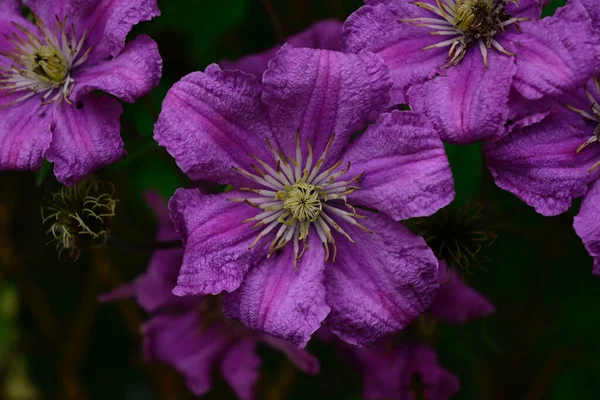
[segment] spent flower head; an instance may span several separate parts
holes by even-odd
[[[430,217],[416,219],[409,222],[409,227],[416,233],[423,236],[427,243],[434,251],[439,259],[445,260],[452,266],[456,266],[470,273],[474,267],[480,267],[492,261],[482,252],[494,243],[497,236],[492,225],[484,218],[482,204],[474,201],[470,201],[459,207],[454,203]]]
[[[59,191],[52,194],[51,198],[47,199],[41,208],[42,218],[42,223],[50,225],[47,234],[52,238],[50,243],[55,243],[60,258],[64,251],[70,251],[67,258],[77,260],[82,250],[92,245],[101,243],[108,233],[107,225],[111,218],[115,216],[115,211],[118,200],[114,199],[114,186],[109,182],[100,181],[91,177],[72,187],[63,186]]]

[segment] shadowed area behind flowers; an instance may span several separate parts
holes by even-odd
[[[511,195],[496,187],[482,159],[479,145],[446,147],[457,182],[456,209],[466,204],[479,204],[480,224],[496,236],[492,244],[482,249],[479,265],[459,270],[465,281],[484,294],[498,308],[493,316],[463,325],[440,324],[433,343],[442,366],[460,378],[462,388],[455,398],[459,400],[549,399],[556,400],[595,398],[600,391],[600,349],[595,344],[600,325],[600,314],[596,306],[600,293],[600,280],[591,276],[591,261],[571,225],[579,205],[565,215],[545,219]],[[147,251],[96,248],[83,252],[77,262],[59,261],[53,244],[48,245],[40,219],[41,199],[46,193],[60,188],[45,165],[39,174],[0,172],[0,374],[0,399],[192,399],[183,378],[168,366],[143,363],[140,328],[148,316],[131,300],[101,306],[96,297],[145,272],[151,254]],[[135,28],[132,34],[149,33],[158,43],[164,62],[164,77],[159,87],[135,105],[124,105],[121,130],[129,156],[99,173],[99,178],[113,182],[119,204],[110,229],[113,235],[146,243],[154,240],[156,221],[144,201],[144,193],[152,188],[168,199],[177,188],[191,185],[166,152],[152,141],[152,129],[167,89],[185,74],[205,68],[208,64],[268,49],[279,40],[261,0],[225,0],[217,2],[189,2],[181,0],[159,1],[163,16]],[[334,345],[314,339],[307,349],[321,360],[321,373],[315,376],[303,374],[283,355],[262,344],[258,349],[262,362],[257,398],[270,400],[287,399],[324,399],[357,400],[361,398],[360,376],[342,358]],[[324,18],[344,19],[363,3],[358,0],[272,0],[284,36],[292,35]],[[217,373],[207,399],[236,399],[235,395]],[[563,2],[554,0],[545,12],[550,13]]]

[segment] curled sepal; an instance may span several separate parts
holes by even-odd
[[[118,200],[114,199],[114,187],[112,183],[98,180],[92,177],[85,180],[72,187],[63,186],[58,192],[52,193],[52,197],[45,200],[45,204],[41,206],[42,224],[50,225],[47,233],[51,238],[50,243],[56,243],[56,248],[60,259],[65,251],[69,252],[66,259],[77,260],[82,250],[102,242],[108,234],[107,225],[110,219],[115,216],[115,211]]]

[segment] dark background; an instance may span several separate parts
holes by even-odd
[[[496,188],[486,168],[478,145],[459,147],[447,146],[457,187],[456,205],[479,204],[484,228],[498,236],[496,241],[482,254],[491,261],[461,271],[465,280],[489,297],[499,310],[492,317],[461,326],[441,325],[436,345],[442,365],[459,376],[463,386],[456,399],[470,400],[493,399],[596,399],[600,390],[600,307],[600,281],[591,275],[592,262],[571,226],[580,203],[564,216],[545,219],[511,195]],[[0,172],[0,399],[20,400],[39,399],[191,399],[180,376],[165,365],[144,365],[140,349],[140,325],[146,317],[132,300],[109,305],[98,305],[97,295],[130,280],[145,269],[150,253],[100,249],[85,251],[77,262],[60,262],[53,246],[47,246],[39,214],[42,197],[58,187],[47,164],[38,174]],[[116,236],[144,241],[153,240],[155,223],[141,196],[150,188],[168,198],[176,188],[191,185],[167,154],[152,141],[152,127],[167,89],[184,75],[227,57],[231,59],[272,47],[278,38],[261,0],[184,1],[161,0],[162,17],[137,27],[134,33],[148,32],[157,42],[165,63],[162,85],[135,105],[126,105],[121,128],[130,156],[99,173],[100,178],[114,182],[120,203],[111,231]],[[321,359],[322,373],[313,378],[296,371],[283,356],[262,347],[263,365],[258,390],[260,399],[360,399],[360,377],[340,359],[334,348],[312,341],[308,348]],[[357,0],[275,0],[271,3],[286,36],[300,31],[322,18],[344,19],[362,3]],[[235,397],[217,375],[213,392],[205,398],[226,399]],[[564,0],[557,0],[545,11],[548,16]]]

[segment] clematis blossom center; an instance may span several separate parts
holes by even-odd
[[[16,33],[6,38],[13,44],[13,50],[0,54],[13,62],[9,68],[0,68],[0,89],[7,95],[22,93],[19,97],[3,107],[12,105],[30,98],[39,93],[43,93],[42,100],[43,104],[57,103],[57,107],[64,101],[71,104],[69,97],[74,87],[75,83],[71,76],[71,71],[86,61],[92,49],[91,47],[82,53],[88,30],[85,30],[79,39],[73,24],[67,26],[67,17],[61,20],[57,16],[54,29],[50,30],[42,20],[37,20],[38,36],[19,23],[13,23],[15,27],[25,35],[26,39]]]
[[[592,136],[577,149],[577,154],[593,143],[600,142],[600,108],[599,99],[595,98],[586,85],[585,90],[586,95],[590,103],[589,111],[583,110],[567,104],[566,107],[587,119],[597,123],[597,125]],[[597,94],[600,94],[600,84],[599,80],[600,76],[595,76],[592,80]],[[590,169],[591,172],[600,166],[600,161],[597,161]]]
[[[506,50],[496,39],[497,34],[510,25],[514,25],[519,29],[518,22],[528,20],[527,18],[512,18],[505,9],[509,3],[519,4],[519,0],[436,0],[436,5],[418,1],[413,4],[429,11],[433,14],[432,17],[421,17],[403,20],[399,22],[406,22],[431,29],[430,35],[449,36],[454,36],[450,39],[444,40],[421,49],[426,50],[451,46],[448,53],[448,61],[442,68],[446,68],[458,64],[465,56],[469,48],[477,44],[483,57],[484,66],[488,66],[487,50],[492,48],[508,56],[514,56],[515,54]]]
[[[308,249],[307,240],[312,225],[325,249],[325,261],[331,259],[335,262],[337,248],[332,233],[332,229],[346,237],[351,242],[355,242],[335,220],[342,220],[370,233],[368,229],[360,224],[356,219],[363,219],[347,201],[347,196],[360,188],[356,184],[360,179],[362,173],[348,180],[343,178],[350,169],[351,163],[341,170],[342,160],[336,163],[326,170],[321,171],[326,162],[326,158],[335,136],[331,138],[319,159],[315,163],[311,143],[307,141],[308,155],[304,159],[299,133],[296,138],[296,158],[289,158],[280,150],[276,151],[267,139],[267,144],[274,158],[275,167],[255,156],[251,156],[259,165],[252,165],[257,174],[233,166],[233,168],[260,186],[260,188],[242,188],[241,190],[253,193],[256,197],[242,198],[229,198],[233,202],[244,202],[263,211],[252,218],[248,219],[243,223],[254,222],[254,229],[262,228],[250,248],[256,246],[261,239],[278,228],[269,250],[268,257],[292,241],[294,249],[294,267]],[[300,242],[304,244],[300,251]]]
[[[320,198],[319,188],[314,185],[307,184],[301,180],[292,186],[287,186],[285,191],[279,192],[277,196],[283,200],[284,209],[290,212],[292,216],[300,222],[305,221],[315,222],[318,218],[322,210],[322,206]]]

